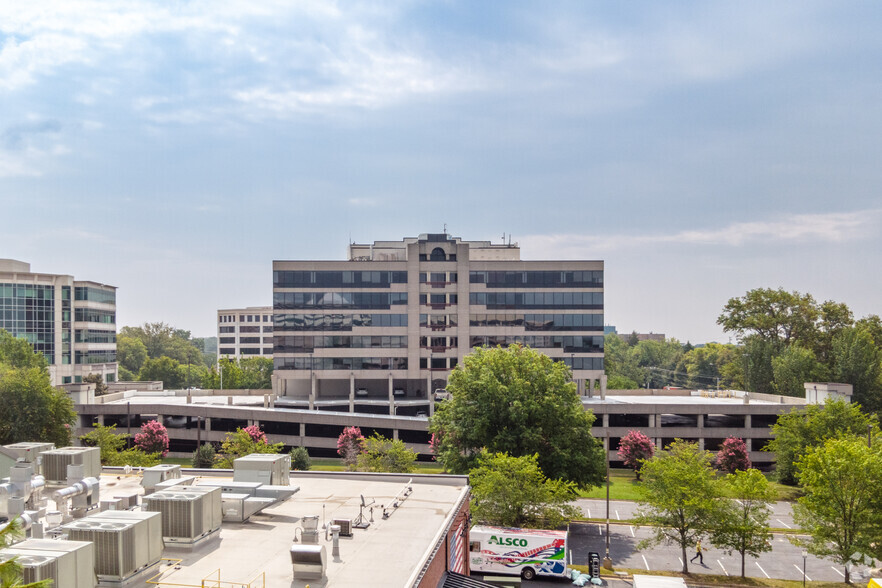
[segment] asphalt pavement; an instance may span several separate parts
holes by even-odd
[[[771,529],[791,529],[796,528],[793,518],[791,504],[787,502],[774,502],[772,506],[772,512],[769,522]],[[638,507],[637,502],[617,500],[610,500],[610,522],[627,521],[633,518]],[[586,518],[601,519],[606,519],[606,501],[602,499],[580,499],[573,501],[574,505],[581,509]]]

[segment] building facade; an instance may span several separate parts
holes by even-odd
[[[27,339],[37,352],[43,353],[50,365],[50,374],[53,385],[79,383],[85,375],[99,373],[107,383],[116,381],[118,372],[116,357],[116,287],[95,282],[74,280],[73,276],[30,272],[30,264],[16,260],[2,259],[0,263],[0,327],[17,337]]]
[[[433,412],[433,393],[445,387],[448,374],[475,347],[523,343],[571,366],[581,394],[605,385],[603,358],[603,261],[521,261],[519,245],[464,240],[444,234],[425,234],[416,238],[350,245],[347,261],[273,261],[273,324],[274,392],[285,399],[302,401],[305,408],[410,415]]]
[[[272,358],[273,352],[273,338],[272,307],[248,307],[240,309],[226,309],[218,310],[217,315],[218,358],[244,358],[258,356]]]

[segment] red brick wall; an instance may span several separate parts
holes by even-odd
[[[467,531],[464,538],[463,557],[466,574],[470,573],[469,564],[468,539],[469,519],[469,501],[467,496],[452,521],[441,544],[419,584],[419,588],[436,588],[448,566],[449,549],[452,545],[454,535],[462,522],[464,527]]]

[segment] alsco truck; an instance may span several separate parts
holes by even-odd
[[[519,575],[526,580],[532,580],[536,575],[562,577],[566,577],[567,531],[512,528],[488,526],[475,526],[470,530],[469,557],[471,571],[487,574],[504,574]]]

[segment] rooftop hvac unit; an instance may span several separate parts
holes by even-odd
[[[95,588],[97,581],[94,570],[94,547],[92,543],[71,541],[30,539],[0,551],[2,559],[15,556],[23,568],[23,578],[26,583],[52,579],[54,588]]]
[[[208,536],[221,527],[222,515],[222,506],[221,489],[217,487],[202,488],[197,486],[157,492],[145,498],[145,511],[160,512],[163,538],[168,543],[191,545]]]
[[[284,454],[252,454],[234,460],[233,465],[234,472],[233,477],[234,481],[253,482],[270,485],[280,485],[287,486],[290,482],[290,455]]]
[[[161,464],[144,469],[141,483],[145,490],[145,494],[149,494],[153,492],[157,484],[168,480],[181,478],[181,466],[177,464]]]
[[[63,485],[67,484],[67,465],[84,465],[83,476],[99,478],[101,473],[100,449],[96,447],[67,447],[42,452],[42,464],[43,474],[48,484]]]
[[[339,532],[340,536],[351,537],[352,535],[352,523],[351,519],[333,519],[331,522],[332,525],[337,525],[341,528]]]
[[[50,443],[32,442],[20,442],[0,447],[0,454],[7,456],[11,462],[19,461],[23,461],[34,464],[34,474],[41,474],[41,464],[42,460],[40,456],[43,452],[54,449],[54,444]],[[12,464],[0,462],[0,478],[9,476],[8,469]]]
[[[95,547],[94,568],[101,581],[124,581],[144,570],[159,564],[162,548],[160,513],[125,511],[104,511],[61,527],[67,532],[69,539],[77,541],[91,541]]]

